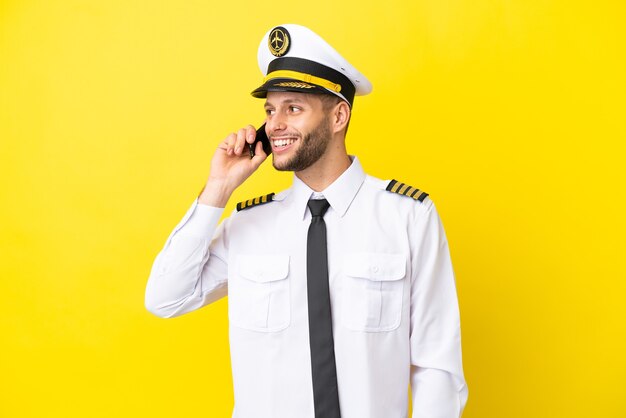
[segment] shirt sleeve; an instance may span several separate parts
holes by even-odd
[[[455,282],[448,245],[443,226],[432,201],[428,198],[417,211],[415,219],[415,246],[411,258],[413,275],[411,289],[410,340],[411,366],[411,384],[413,413],[411,418],[460,418],[469,395],[463,372],[461,347],[460,318]]]
[[[152,314],[165,318],[176,317],[200,308],[227,295],[227,264],[228,256],[225,235],[225,225],[228,219],[217,226],[224,209],[200,204],[197,197],[182,219],[170,234],[163,248],[155,258],[147,284],[145,295],[145,306]]]

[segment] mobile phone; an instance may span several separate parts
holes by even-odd
[[[254,157],[255,153],[256,144],[260,141],[262,142],[263,149],[268,157],[271,153],[271,145],[265,131],[265,124],[257,129],[254,143],[248,145],[250,154],[250,158]]]

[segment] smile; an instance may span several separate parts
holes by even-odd
[[[275,148],[283,148],[288,146],[294,143],[297,139],[295,138],[285,138],[283,139],[272,139],[272,143]]]

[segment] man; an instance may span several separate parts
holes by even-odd
[[[233,418],[407,418],[409,382],[413,393],[413,417],[460,417],[468,395],[462,368],[459,314],[454,280],[445,233],[433,204],[426,193],[397,181],[383,181],[365,174],[357,158],[346,153],[345,140],[354,96],[370,93],[371,84],[318,35],[299,25],[284,25],[271,29],[263,38],[258,52],[259,65],[265,77],[263,85],[251,94],[265,98],[266,122],[265,131],[270,141],[274,168],[295,172],[292,188],[239,203],[235,212],[218,226],[218,222],[230,195],[268,158],[260,141],[255,144],[256,132],[251,125],[227,137],[215,151],[206,185],[156,257],[146,290],[146,308],[160,317],[175,317],[204,306],[228,294],[229,330],[235,401]],[[247,148],[254,146],[254,157]]]

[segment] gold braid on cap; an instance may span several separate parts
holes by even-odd
[[[309,74],[290,70],[277,70],[268,74],[264,79],[264,83],[270,80],[280,78],[288,78],[298,80],[307,83],[311,83],[328,89],[335,92],[339,93],[342,88],[340,84],[334,83],[326,79]]]
[[[275,84],[272,86],[278,87],[282,87],[299,88],[308,89],[315,88],[315,86],[301,82],[282,82]]]

